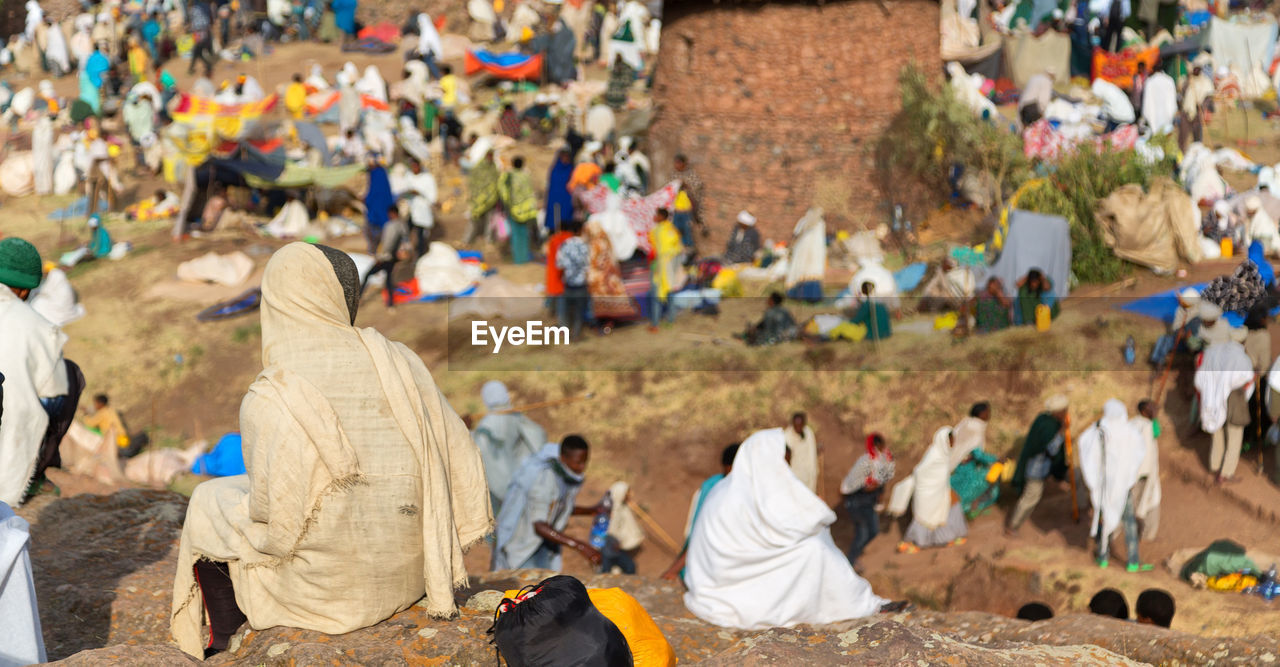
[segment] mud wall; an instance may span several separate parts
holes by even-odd
[[[656,112],[648,143],[657,177],[668,178],[673,155],[683,152],[688,155],[708,189],[702,215],[713,231],[712,247],[720,248],[739,210],[748,209],[759,218],[763,238],[786,239],[796,222],[815,201],[837,214],[876,225],[885,219],[887,209],[880,206],[873,171],[873,144],[898,108],[897,75],[912,60],[929,73],[939,73],[939,4],[934,0],[860,0],[769,2],[694,0],[667,0],[654,91]]]

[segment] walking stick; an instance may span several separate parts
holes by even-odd
[[[1162,372],[1158,388],[1153,401],[1157,404],[1161,402],[1169,373],[1170,373],[1174,357],[1180,344],[1186,335],[1186,330],[1185,326],[1179,329],[1173,348],[1171,349],[1166,362],[1164,371]]]
[[[645,526],[646,532],[656,540],[662,547],[674,555],[679,553],[680,547],[662,527],[646,512],[633,500],[627,499],[626,504],[636,515]]]
[[[817,450],[817,495],[821,498],[825,497],[825,484],[823,472],[825,467],[825,456],[823,447],[819,446]]]
[[[557,406],[594,398],[594,392],[587,392],[585,394],[538,402],[492,411],[484,414],[508,414]],[[464,415],[464,419],[471,419],[477,416],[476,414],[469,413]]]
[[[1064,420],[1065,451],[1068,468],[1072,521],[1078,523],[1080,518],[1077,500],[1076,467],[1075,457],[1070,427],[1070,417],[1068,413]]]

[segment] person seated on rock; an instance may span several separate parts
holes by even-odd
[[[370,329],[355,329],[360,277],[349,255],[328,247],[298,242],[280,248],[267,263],[262,280],[261,330],[263,368],[242,403],[239,416],[246,473],[200,483],[191,497],[180,541],[170,627],[180,649],[196,657],[220,652],[243,621],[255,629],[286,625],[335,635],[371,626],[417,603],[433,618],[452,618],[457,612],[452,591],[468,579],[462,551],[485,537],[492,520],[481,457],[465,427],[416,353]],[[208,614],[210,640],[201,642],[202,617]]]
[[[777,428],[755,432],[739,447],[732,470],[710,493],[693,528],[687,553],[685,606],[697,617],[713,625],[750,630],[806,624],[816,625],[863,617],[885,610],[902,608],[875,595],[869,583],[857,575],[847,558],[834,543],[829,530],[836,517],[826,503],[807,488],[788,467],[783,429]]]
[[[662,577],[669,580],[683,579],[689,545],[690,535],[710,491],[732,471],[733,463],[740,446],[738,442],[726,447],[722,452],[720,459],[722,472],[714,474],[703,482],[692,497],[684,534],[685,540],[680,551]]]
[[[595,566],[602,564],[602,554],[586,541],[577,539],[563,532],[571,515],[595,515],[596,506],[576,506],[575,501],[584,481],[589,457],[589,446],[585,439],[577,435],[568,435],[559,443],[547,443],[536,455],[526,459],[512,477],[496,524],[492,563],[492,570],[515,569],[546,569],[559,572],[562,565],[561,550],[566,547],[576,551]]]
[[[1137,599],[1135,607],[1135,618],[1138,623],[1155,625],[1164,628],[1170,628],[1176,609],[1174,598],[1167,592],[1161,589],[1148,589],[1140,593]]]
[[[58,493],[58,488],[44,476],[48,467],[60,467],[59,444],[73,421],[85,379],[77,365],[62,356],[67,336],[26,303],[33,290],[39,286],[43,276],[41,259],[38,250],[23,238],[11,237],[0,240],[0,342],[0,376],[3,380],[3,417],[0,421],[0,502],[16,507],[38,493]]]
[[[500,381],[490,380],[481,387],[481,396],[487,412],[480,420],[472,432],[472,437],[480,452],[484,465],[491,501],[495,513],[499,514],[513,475],[525,460],[534,455],[547,443],[546,430],[524,414],[512,411],[511,398],[507,387]]]
[[[1033,622],[1051,619],[1054,615],[1053,611],[1048,605],[1038,602],[1032,602],[1024,605],[1017,611],[1016,618]]]
[[[967,539],[968,530],[960,500],[950,486],[951,454],[954,438],[951,426],[936,430],[931,444],[909,478],[901,483],[910,485],[912,490],[910,494],[912,521],[898,546],[898,553],[917,553],[924,548],[959,545],[964,544]],[[890,513],[899,517],[906,511],[905,494],[895,488],[890,503]]]
[[[1126,600],[1121,592],[1113,588],[1106,588],[1097,592],[1091,599],[1088,606],[1091,614],[1110,617],[1122,620],[1129,620],[1129,608]]]

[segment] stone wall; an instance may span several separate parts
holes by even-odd
[[[852,220],[836,225],[848,227],[855,221],[878,224],[888,215],[876,191],[872,152],[875,141],[899,107],[897,78],[901,68],[913,61],[928,72],[940,74],[939,4],[933,0],[856,0],[769,2],[695,0],[668,0],[654,85],[655,119],[650,131],[650,152],[658,178],[670,177],[672,156],[685,152],[708,187],[703,216],[713,231],[712,247],[720,246],[739,210],[748,209],[758,217],[764,238],[785,239],[806,209],[817,201],[836,214],[844,209]]]

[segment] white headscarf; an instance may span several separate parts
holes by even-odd
[[[354,84],[357,92],[375,99],[384,103],[388,102],[387,95],[387,87],[376,66],[371,65],[366,68],[364,75]]]
[[[308,77],[304,83],[318,91],[327,90],[331,87],[324,76],[323,67],[318,64],[313,64]]]
[[[1252,362],[1240,343],[1228,340],[1210,344],[1203,354],[1201,364],[1194,375],[1194,386],[1200,393],[1200,419],[1202,431],[1214,434],[1226,424],[1228,395],[1233,391],[1251,383],[1253,379]],[[1251,396],[1253,389],[1251,385],[1246,392],[1246,397]]]
[[[487,410],[492,411],[511,408],[511,399],[507,388],[504,383],[494,380],[486,382],[482,387],[481,392],[481,396]]]
[[[803,623],[823,624],[875,614],[885,601],[874,594],[869,584],[855,573],[847,558],[831,539],[829,528],[836,515],[794,475],[785,460],[785,439],[780,427],[756,432],[741,444],[731,472],[710,491],[691,533],[687,556],[685,607],[704,621],[721,626],[748,629],[792,626]]]
[[[1146,443],[1141,433],[1130,423],[1124,404],[1113,397],[1104,404],[1102,419],[1089,427],[1080,437],[1079,446],[1081,474],[1090,492],[1091,503],[1094,509],[1091,535],[1096,535],[1101,521],[1103,535],[1110,535],[1118,527],[1132,488],[1136,484],[1146,453]]]
[[[29,42],[34,42],[36,29],[43,21],[44,14],[42,9],[37,0],[28,0],[25,5],[26,12],[25,27],[25,36]]]
[[[417,20],[419,31],[419,39],[416,53],[423,55],[434,52],[436,59],[441,59],[445,56],[440,36],[429,15],[425,13],[418,13]]]
[[[954,443],[951,449],[950,462],[951,471],[953,470],[975,450],[984,450],[985,444],[985,437],[988,423],[980,418],[972,416],[967,416],[958,423],[953,430],[954,438]]]

